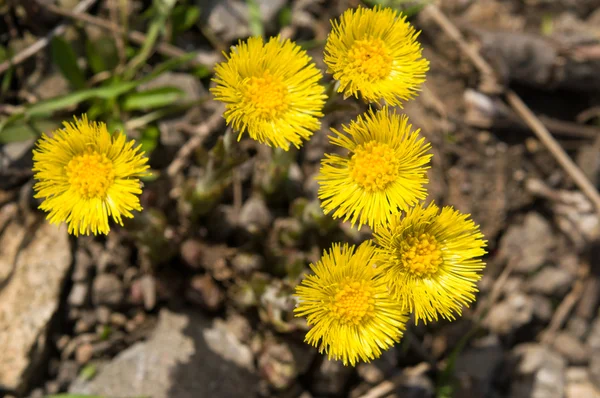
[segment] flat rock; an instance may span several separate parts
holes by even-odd
[[[600,398],[600,390],[595,389],[590,381],[587,369],[583,367],[572,367],[567,370],[566,375],[567,384],[566,389],[566,398]]]
[[[532,298],[521,293],[516,293],[511,295],[504,300],[493,306],[483,321],[484,326],[494,333],[501,336],[509,335],[530,324],[534,318],[535,306]]]
[[[563,398],[565,394],[565,371],[566,365],[565,361],[558,353],[547,347],[533,343],[525,343],[515,347],[511,353],[511,367],[513,371],[511,387],[509,396],[512,398]]]
[[[504,351],[497,336],[493,335],[489,335],[474,342],[472,346],[462,352],[458,357],[455,364],[455,371],[458,379],[468,386],[468,395],[465,390],[460,396],[487,397],[491,395],[494,378],[501,366],[504,356]]]
[[[556,336],[553,345],[556,351],[566,358],[571,365],[586,365],[589,359],[589,353],[584,344],[576,337],[566,332],[559,332]]]
[[[235,352],[236,347],[244,346],[219,323],[212,327],[210,319],[199,313],[194,312],[174,313],[165,309],[160,312],[158,325],[147,341],[138,343],[123,351],[109,363],[100,368],[96,377],[90,381],[77,380],[70,388],[70,393],[120,397],[135,396],[150,396],[154,398],[247,397],[253,396],[258,378],[251,369],[252,365],[247,356],[252,354],[249,349]]]
[[[549,257],[550,251],[555,244],[554,236],[549,223],[544,217],[537,213],[532,212],[527,214],[522,225],[511,225],[501,239],[499,256],[510,263],[514,263],[514,269],[519,272],[530,273],[535,271],[540,268]]]
[[[567,270],[562,268],[551,266],[545,266],[536,275],[532,277],[528,287],[530,291],[550,296],[563,297],[570,289],[575,278],[573,274]]]
[[[0,348],[0,385],[20,391],[26,389],[34,376],[39,375],[40,369],[47,351],[47,332],[52,319],[58,307],[63,283],[72,262],[72,256],[66,226],[57,227],[40,220],[40,224],[33,227],[27,227],[16,221],[9,223],[0,238]]]

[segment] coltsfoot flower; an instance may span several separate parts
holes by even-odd
[[[418,205],[406,213],[405,217],[395,216],[388,225],[384,225],[374,231],[374,239],[378,249],[378,263],[384,272],[392,295],[400,300],[403,308],[414,312],[416,321],[422,318],[425,322],[439,319],[438,315],[446,319],[455,320],[455,314],[460,315],[463,307],[474,301],[477,290],[476,282],[481,278],[481,273],[485,266],[480,257],[485,254],[484,248],[486,243],[477,225],[469,218],[470,214],[462,214],[451,207],[445,207],[440,210],[434,203],[426,207]]]
[[[332,21],[332,30],[326,42],[324,61],[328,67],[328,71],[340,83],[338,92],[343,92],[346,97],[353,96],[358,97],[359,92],[366,102],[376,102],[383,98],[387,104],[396,106],[415,96],[420,86],[425,80],[425,74],[429,68],[429,62],[421,56],[422,50],[420,43],[416,40],[419,33],[406,21],[406,17],[392,9],[377,7],[373,9],[360,7],[356,9],[349,9],[341,16],[339,21]]]
[[[36,198],[44,198],[39,208],[49,213],[47,217],[52,224],[67,223],[69,233],[76,235],[83,234],[107,234],[109,230],[109,217],[122,226],[122,217],[133,217],[132,210],[142,210],[137,196],[142,192],[139,177],[147,175],[147,159],[133,140],[128,141],[125,135],[121,133],[111,136],[104,123],[88,122],[87,116],[83,115],[79,121],[76,117],[74,123],[64,122],[64,128],[55,131],[51,137],[44,133],[33,152],[33,169],[37,182],[34,187]]]
[[[215,77],[216,87],[211,89],[216,99],[226,104],[224,115],[227,122],[239,133],[238,140],[247,131],[251,138],[268,145],[288,149],[290,143],[299,148],[320,126],[319,117],[323,116],[322,111],[325,100],[324,87],[319,84],[322,75],[305,51],[290,40],[281,41],[278,37],[273,37],[266,44],[261,37],[253,37],[244,42],[240,41],[229,55],[225,54],[227,60],[215,66]]]
[[[297,316],[306,316],[308,324],[313,327],[307,333],[305,341],[327,354],[329,359],[341,360],[344,365],[354,365],[360,360],[367,362],[380,356],[383,350],[387,349],[400,340],[408,318],[396,301],[391,299],[386,285],[379,268],[375,267],[374,260],[375,248],[371,241],[366,241],[355,250],[354,246],[334,244],[330,251],[324,253],[320,261],[310,266],[314,274],[308,275],[296,289],[296,293],[299,303],[295,311]]]
[[[333,218],[344,217],[344,221],[350,220],[353,225],[358,222],[360,228],[364,223],[372,227],[389,220],[392,215],[407,209],[426,197],[426,191],[422,185],[427,184],[426,169],[432,155],[427,153],[431,146],[419,137],[419,129],[413,131],[405,115],[401,116],[385,107],[377,112],[370,111],[360,116],[348,126],[343,126],[344,134],[332,129],[338,135],[330,139],[332,143],[350,151],[348,156],[326,154],[317,179],[320,185],[319,194],[325,214],[333,211]]]

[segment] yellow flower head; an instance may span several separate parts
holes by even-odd
[[[277,37],[273,37],[265,44],[261,37],[253,37],[244,42],[240,41],[229,55],[225,54],[227,60],[215,66],[215,77],[216,87],[211,89],[216,99],[226,104],[225,119],[239,133],[238,141],[246,130],[251,138],[268,145],[288,149],[290,143],[297,147],[301,147],[302,139],[307,139],[321,126],[318,118],[323,116],[322,111],[325,99],[324,89],[319,83],[322,75],[305,51],[289,40],[282,41]]]
[[[335,210],[333,218],[344,217],[344,221],[351,219],[352,224],[359,223],[359,229],[364,223],[372,227],[390,219],[392,215],[409,208],[425,197],[426,192],[423,186],[427,182],[426,171],[431,155],[427,153],[431,145],[418,136],[419,130],[413,131],[407,117],[398,115],[386,107],[376,112],[370,111],[343,128],[348,137],[332,128],[337,137],[331,137],[331,142],[349,150],[350,154],[344,157],[326,153],[317,179],[320,185],[319,194],[325,214]]]
[[[296,288],[296,293],[299,303],[295,311],[297,316],[306,316],[308,324],[312,326],[304,340],[327,354],[329,359],[342,360],[344,365],[355,365],[358,360],[369,361],[380,356],[383,350],[387,349],[400,339],[408,318],[396,301],[391,299],[385,282],[379,269],[375,267],[374,260],[375,247],[368,241],[360,245],[356,251],[354,246],[334,244],[330,251],[324,253],[320,261],[310,266],[314,274],[308,276]]]
[[[399,214],[387,225],[382,226],[375,231],[374,238],[378,248],[378,263],[384,271],[392,295],[396,298],[415,315],[416,321],[422,318],[425,322],[439,319],[438,315],[446,319],[455,319],[455,314],[461,315],[462,308],[475,300],[476,284],[485,265],[479,257],[485,254],[483,236],[468,214],[462,214],[451,207],[445,207],[441,210],[434,204],[430,204],[426,209],[421,204],[408,211],[403,219]]]
[[[377,7],[373,9],[359,7],[355,10],[349,9],[342,15],[339,21],[332,21],[332,30],[326,43],[324,61],[328,67],[328,71],[340,84],[338,92],[343,92],[346,97],[353,96],[358,97],[359,91],[366,102],[376,102],[383,98],[390,105],[401,105],[401,101],[414,97],[420,86],[425,80],[425,74],[429,68],[429,62],[421,56],[422,48],[417,40],[418,32],[406,21],[406,17],[389,8]]]
[[[110,229],[108,221],[110,215],[117,224],[122,225],[122,216],[133,218],[131,210],[142,210],[137,195],[142,192],[139,177],[147,174],[147,159],[140,150],[140,146],[134,147],[135,141],[127,141],[125,134],[110,135],[104,123],[88,122],[87,116],[83,115],[81,120],[75,119],[75,123],[64,122],[64,129],[55,131],[52,137],[43,134],[33,152],[35,179],[38,180],[34,187],[36,198],[45,198],[39,208],[49,213],[47,217],[51,223],[58,224],[62,222],[68,222],[68,231],[74,235],[95,233],[107,234]]]

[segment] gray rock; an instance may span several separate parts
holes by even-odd
[[[547,347],[533,343],[525,343],[515,347],[511,353],[511,363],[514,365],[509,397],[513,398],[563,398],[565,393],[565,361],[559,354]]]
[[[339,361],[332,361],[325,358],[313,376],[313,387],[314,393],[318,396],[334,395],[339,396],[345,389],[349,380],[353,373],[353,367],[345,366]]]
[[[211,326],[211,321],[199,313],[189,312],[178,314],[163,309],[159,316],[158,325],[147,341],[138,343],[122,352],[109,363],[101,367],[96,377],[90,381],[79,379],[70,386],[70,393],[121,397],[130,396],[151,396],[155,398],[240,397],[253,397],[258,378],[251,370],[251,354],[235,351],[231,346],[238,347],[240,343],[221,326]]]
[[[48,343],[47,338],[49,325],[58,307],[62,285],[72,262],[71,250],[65,224],[58,227],[39,220],[40,224],[33,229],[20,224],[15,221],[6,225],[0,238],[0,348],[0,384],[9,388],[19,390],[26,389],[29,383],[40,374],[40,368],[47,353]]]
[[[516,293],[509,296],[504,300],[493,306],[483,321],[484,326],[494,333],[500,335],[507,335],[513,333],[519,329],[531,323],[534,315],[534,303],[531,298],[521,293]]]
[[[566,332],[561,332],[556,335],[553,343],[554,349],[564,357],[572,365],[586,365],[589,359],[589,353],[583,343],[576,337]]]
[[[599,350],[600,352],[600,316],[598,316],[594,321],[590,329],[589,335],[587,336],[587,340],[586,342],[589,347],[594,350]]]
[[[573,274],[562,268],[551,266],[546,266],[541,269],[531,280],[528,287],[530,291],[550,296],[563,297],[570,289],[575,278]]]
[[[248,3],[240,0],[196,0],[203,11],[202,18],[204,24],[208,23],[209,27],[226,41],[231,41],[240,38],[250,36],[249,21]],[[260,18],[263,24],[269,24],[276,16],[286,3],[286,0],[256,0],[260,13]]]
[[[590,379],[597,389],[600,390],[600,350],[594,350],[591,355],[590,359],[589,368]]]
[[[271,213],[263,199],[257,196],[252,196],[244,204],[241,209],[239,217],[239,224],[251,233],[258,233],[259,231],[263,231],[267,229],[271,223],[273,218]]]
[[[589,327],[588,323],[586,319],[576,315],[569,317],[566,326],[566,330],[572,335],[579,339],[583,339],[587,335]]]
[[[124,287],[122,281],[116,276],[112,274],[99,274],[95,279],[93,283],[92,296],[93,303],[98,306],[103,305],[113,308],[118,307],[122,302],[124,298]]]
[[[550,225],[546,219],[537,213],[531,212],[526,215],[523,225],[514,225],[510,226],[500,242],[499,256],[511,263],[514,263],[515,270],[519,272],[528,273],[533,272],[540,268],[547,259],[555,243]]]
[[[89,297],[89,288],[87,283],[75,283],[72,288],[68,298],[68,302],[70,306],[77,307],[81,307],[86,304]]]
[[[72,280],[75,282],[84,282],[89,280],[93,269],[93,264],[91,256],[83,249],[79,248],[75,255],[75,261],[74,270],[72,276]]]
[[[458,379],[469,386],[469,393],[461,396],[483,397],[487,397],[491,395],[494,377],[501,365],[504,357],[504,351],[497,336],[490,335],[473,343],[471,347],[462,352],[458,357],[455,364],[455,373]]]
[[[567,369],[566,376],[566,398],[600,398],[600,391],[595,388],[590,381],[588,370],[584,367],[572,367]]]

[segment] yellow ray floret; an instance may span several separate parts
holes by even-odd
[[[372,227],[389,220],[392,215],[409,208],[427,195],[423,185],[427,183],[426,172],[431,155],[427,153],[431,145],[418,136],[419,130],[412,131],[412,125],[408,124],[408,117],[395,114],[386,107],[376,112],[370,111],[342,128],[347,135],[332,129],[337,136],[331,138],[331,142],[350,151],[348,156],[326,154],[317,179],[320,185],[319,194],[325,214],[333,211],[333,218],[343,217],[345,221],[350,220],[353,225],[358,222],[360,228],[364,223]]]
[[[476,283],[480,278],[485,265],[480,258],[485,252],[486,241],[468,214],[462,214],[451,207],[445,207],[440,210],[434,203],[426,207],[418,205],[406,213],[405,217],[395,216],[389,224],[376,229],[374,239],[378,247],[378,263],[383,270],[392,295],[400,300],[404,309],[414,312],[416,322],[420,319],[427,321],[437,320],[438,316],[452,320],[462,312],[462,308],[475,300]]]
[[[305,51],[290,40],[281,41],[278,37],[273,37],[266,44],[261,37],[253,37],[244,42],[240,41],[229,55],[225,54],[227,60],[215,66],[215,87],[211,89],[216,99],[226,104],[224,116],[227,122],[239,133],[238,140],[247,131],[251,138],[268,145],[288,149],[290,143],[299,148],[320,126],[319,117],[323,117],[322,110],[325,100],[324,89],[319,83],[322,75]]]
[[[295,311],[297,316],[306,316],[308,324],[312,327],[306,335],[305,341],[327,354],[329,359],[341,360],[344,365],[354,365],[360,360],[368,362],[380,356],[382,352],[400,340],[408,318],[397,302],[390,297],[386,283],[381,277],[381,273],[373,261],[375,249],[371,241],[366,241],[357,248],[353,246],[334,244],[330,251],[324,253],[320,261],[310,265],[313,273],[305,278],[296,288],[296,293],[299,303]]]
[[[47,217],[52,224],[67,223],[69,233],[76,235],[83,234],[107,234],[110,229],[108,221],[109,217],[122,226],[122,217],[133,217],[132,210],[142,210],[137,195],[141,194],[140,177],[148,174],[147,159],[133,140],[127,141],[126,135],[119,133],[111,136],[104,123],[88,122],[87,116],[83,115],[79,121],[76,117],[74,123],[64,122],[64,128],[56,131],[50,136],[43,134],[33,153],[36,198],[44,198],[39,208],[49,213]]]
[[[418,32],[406,21],[406,17],[392,9],[377,7],[373,9],[360,7],[356,9],[349,9],[341,16],[339,21],[332,21],[332,30],[326,42],[324,61],[328,67],[328,71],[340,83],[338,92],[343,92],[346,97],[360,95],[368,102],[378,102],[381,98],[388,104],[396,106],[415,96],[421,85],[425,80],[425,74],[429,68],[429,62],[421,56],[422,48],[417,40]]]

